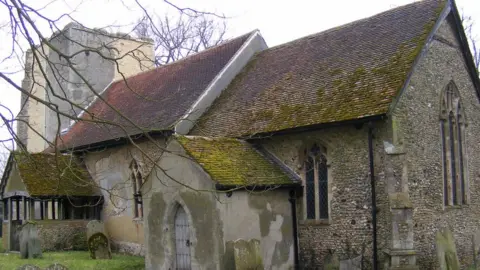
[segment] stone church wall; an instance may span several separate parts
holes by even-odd
[[[360,254],[364,255],[367,261],[371,259],[372,241],[372,221],[370,177],[368,147],[368,129],[366,125],[360,127],[351,125],[287,135],[276,136],[263,140],[262,144],[270,152],[303,178],[304,151],[314,144],[322,146],[326,149],[328,171],[329,220],[305,220],[305,215],[302,208],[302,197],[298,199],[298,204],[300,261],[303,267],[312,267],[322,266],[327,255],[333,252],[341,259],[353,258]],[[378,224],[379,246],[385,246],[384,238],[386,219],[381,217],[386,211],[385,197],[381,194],[382,184],[377,181],[377,190]],[[376,137],[374,148],[376,152],[381,152],[381,139],[384,135],[384,122],[375,125]]]
[[[419,63],[407,87],[391,115],[384,121],[376,122],[374,126],[374,153],[377,199],[377,219],[378,253],[380,263],[387,259],[386,254],[394,245],[411,245],[416,250],[417,264],[426,269],[436,269],[435,235],[437,231],[446,226],[453,231],[461,263],[465,265],[473,263],[472,236],[480,227],[480,187],[476,184],[480,179],[480,142],[480,110],[479,101],[453,31],[448,22],[444,22],[429,45],[426,55]],[[367,265],[371,263],[372,233],[371,193],[369,171],[367,130],[365,126],[360,129],[351,125],[289,135],[274,136],[263,141],[263,145],[294,171],[303,176],[303,151],[314,143],[326,147],[329,169],[329,198],[330,216],[328,220],[312,221],[302,221],[302,206],[298,205],[300,250],[301,262],[306,266],[323,265],[327,254],[334,252],[342,259],[351,258],[357,254],[364,254]],[[455,81],[460,93],[467,120],[466,139],[469,203],[461,206],[443,207],[442,146],[440,128],[440,93],[451,80]],[[393,193],[408,194],[404,203],[411,204],[412,217],[407,220],[412,227],[413,235],[405,231],[393,229],[392,219],[396,219],[389,197]],[[393,239],[403,233],[406,239]]]
[[[75,250],[88,250],[87,245],[86,227],[89,221],[87,220],[36,220],[35,222],[38,226],[39,237],[42,241],[41,246],[43,251],[52,251]]]
[[[138,255],[144,255],[145,251],[144,246],[144,222],[143,218],[134,218],[133,188],[130,178],[130,166],[134,158],[138,161],[145,179],[153,168],[152,160],[157,160],[161,154],[165,145],[163,138],[159,138],[154,142],[146,141],[137,143],[138,148],[132,145],[125,145],[117,147],[88,152],[85,157],[85,164],[92,177],[101,188],[105,201],[102,213],[102,219],[111,238],[113,248],[121,252]],[[150,196],[147,190],[143,196]]]
[[[453,232],[460,261],[464,267],[473,263],[472,237],[475,232],[480,229],[480,145],[480,110],[479,99],[476,93],[452,27],[445,21],[441,26],[430,45],[424,59],[420,61],[408,87],[401,97],[394,112],[394,116],[398,116],[397,131],[404,144],[408,172],[405,176],[408,180],[408,190],[414,210],[413,214],[415,247],[418,252],[418,262],[422,269],[437,269],[435,242],[435,234],[443,227],[447,227]],[[468,204],[459,206],[444,206],[443,187],[443,179],[442,142],[440,128],[440,107],[441,93],[452,79],[458,88],[467,120],[465,143],[467,173],[466,178],[468,194],[470,198]]]

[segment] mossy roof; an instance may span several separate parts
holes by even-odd
[[[221,185],[230,186],[258,186],[281,185],[292,184],[295,182],[275,164],[263,156],[253,147],[248,143],[240,140],[227,138],[214,138],[178,136],[176,139],[183,147],[187,153],[191,157],[209,174],[213,181]]]
[[[390,10],[374,16],[303,38],[259,52],[222,93],[209,110],[198,122],[193,134],[207,134],[211,136],[239,137],[313,125],[358,119],[387,113],[390,106],[403,87],[410,73],[414,62],[426,43],[427,39],[445,6],[445,0],[425,0]]]
[[[99,194],[98,189],[85,167],[74,157],[70,155],[39,153],[27,153],[15,152],[13,155],[21,178],[28,192],[32,197],[41,196],[93,196]]]

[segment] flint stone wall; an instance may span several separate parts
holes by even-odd
[[[90,220],[40,220],[36,221],[39,231],[39,236],[41,240],[43,252],[44,251],[78,250],[88,250],[86,238],[86,226]]]

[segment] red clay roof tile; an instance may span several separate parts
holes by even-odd
[[[60,139],[61,149],[80,147],[123,137],[139,134],[148,131],[168,130],[179,120],[192,105],[215,77],[245,42],[252,33],[249,33],[176,62],[112,83],[102,95],[103,100],[97,99],[83,114],[82,119],[91,119],[96,122],[78,121]]]

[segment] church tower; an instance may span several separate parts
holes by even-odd
[[[22,87],[31,94],[22,93],[20,112],[17,118],[17,134],[20,141],[26,147],[29,152],[40,152],[49,146],[48,142],[52,142],[62,131],[68,128],[71,122],[71,117],[75,117],[86,107],[112,82],[154,68],[154,62],[153,41],[144,39],[134,39],[125,34],[118,33],[112,34],[102,30],[95,30],[86,28],[74,23],[70,23],[61,31],[54,34],[49,40],[49,44],[38,45],[34,50],[28,50],[26,54],[25,67],[25,76],[22,82]],[[57,112],[50,108],[58,108]],[[39,100],[31,97],[36,96]]]

